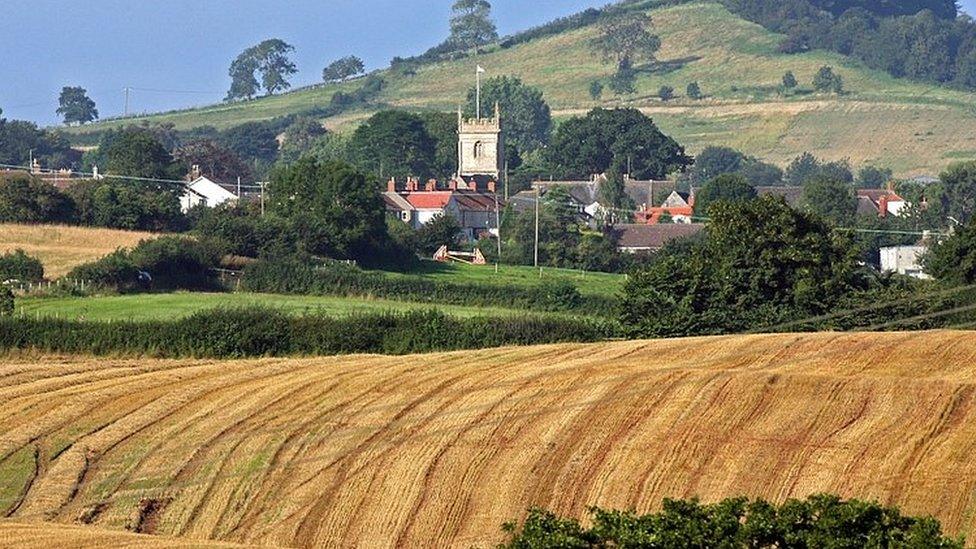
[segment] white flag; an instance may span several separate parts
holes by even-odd
[[[479,65],[477,67],[477,73],[484,73],[487,71]]]

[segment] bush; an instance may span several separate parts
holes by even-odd
[[[50,352],[141,355],[171,357],[239,358],[243,357],[367,353],[401,354],[491,347],[506,345],[527,345],[564,342],[593,342],[617,335],[617,325],[604,321],[530,316],[457,319],[436,311],[355,315],[339,318],[320,316],[290,317],[278,311],[260,308],[207,310],[177,321],[115,322],[88,322],[47,319],[18,319],[0,318],[0,351],[27,349]]]
[[[659,90],[658,95],[661,100],[667,102],[675,97],[675,91],[673,87],[667,85],[663,85]]]
[[[7,281],[30,282],[40,282],[44,277],[44,270],[41,261],[27,254],[22,250],[18,250],[6,254],[0,255],[0,283]]]
[[[126,250],[120,249],[95,261],[80,265],[69,272],[66,278],[74,280],[79,280],[89,282],[97,286],[111,287],[119,291],[127,291],[136,288],[139,280],[139,271],[134,264]]]
[[[213,245],[184,237],[163,237],[142,241],[130,251],[121,249],[95,261],[78,266],[66,276],[70,279],[87,281],[97,286],[110,287],[122,292],[145,288],[169,290],[217,290],[220,285],[213,270],[219,263],[219,253]],[[149,277],[140,274],[147,273]]]
[[[10,316],[14,313],[15,307],[15,299],[12,290],[9,288],[0,286],[0,317]]]

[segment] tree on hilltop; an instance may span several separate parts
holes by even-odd
[[[294,63],[287,56],[294,51],[294,47],[279,39],[269,39],[243,51],[232,63],[229,71],[232,81],[226,100],[249,99],[255,96],[262,86],[268,96],[287,89],[292,85],[288,81],[288,77],[296,73],[297,69]],[[260,83],[254,74],[260,73]]]
[[[93,121],[99,117],[95,102],[87,96],[87,91],[81,87],[72,87],[66,86],[62,88],[59,99],[59,107],[56,112],[62,116],[65,124],[83,124]]]
[[[492,6],[488,0],[456,0],[452,7],[452,16],[450,20],[451,33],[448,42],[457,48],[465,50],[489,44],[498,40],[497,28],[491,18],[491,12]]]
[[[642,59],[649,61],[654,61],[656,52],[661,48],[661,39],[652,32],[653,19],[645,13],[634,11],[606,18],[600,25],[598,35],[592,42],[592,46],[608,62],[613,62],[618,69],[626,62],[635,63]]]
[[[338,82],[365,73],[365,68],[364,62],[358,56],[348,56],[331,62],[323,71],[323,80],[326,82]]]

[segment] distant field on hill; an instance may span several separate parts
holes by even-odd
[[[646,70],[638,80],[638,93],[620,98],[611,95],[594,102],[588,94],[589,83],[613,73],[587,45],[596,32],[592,26],[482,55],[476,60],[493,75],[512,74],[543,90],[558,119],[598,106],[631,106],[641,108],[694,153],[711,144],[728,145],[781,164],[806,150],[831,160],[849,158],[856,163],[871,162],[890,167],[899,175],[936,174],[952,160],[976,158],[976,95],[899,79],[868,69],[838,54],[820,51],[788,56],[777,51],[780,36],[739,18],[716,2],[694,2],[650,11],[664,45],[657,57],[668,64]],[[388,84],[376,102],[395,107],[454,111],[471,85],[475,59],[424,65],[412,76],[383,72]],[[137,123],[146,120],[173,122],[180,129],[211,125],[221,128],[327,105],[339,86],[327,85],[240,104],[223,105],[130,120]],[[813,76],[822,65],[832,65],[844,78],[846,93],[840,97],[809,93]],[[355,110],[324,121],[329,128],[347,130],[371,113]],[[784,72],[792,70],[806,91],[785,98],[777,90]],[[698,81],[708,98],[693,102],[683,96],[688,83]],[[664,104],[655,95],[664,83],[674,87],[680,97]],[[117,120],[68,131],[75,132],[95,131],[123,123]],[[355,89],[356,81],[341,85],[344,89]]]
[[[102,257],[121,247],[134,247],[139,241],[157,236],[151,233],[126,231],[98,228],[43,225],[0,224],[0,253],[21,249],[31,255],[38,257],[44,265],[46,278],[53,279],[66,274],[76,266]]]
[[[102,549],[106,548],[157,549],[226,549],[248,547],[243,545],[206,541],[196,541],[107,530],[83,526],[40,523],[23,523],[0,520],[0,546],[7,548],[20,548],[55,547],[59,549]]]
[[[650,512],[665,498],[700,496],[706,501],[741,495],[777,500],[823,492],[895,504],[908,514],[936,516],[950,533],[974,533],[976,488],[976,334],[969,332],[771,335],[513,348],[405,357],[366,356],[292,360],[204,361],[12,356],[0,360],[0,512],[14,521],[46,521],[180,537],[285,546],[385,546],[490,547],[502,539],[501,523],[521,518],[528,506],[540,505],[566,516],[586,516],[588,505]]]
[[[99,321],[120,320],[168,320],[186,317],[196,312],[222,307],[234,308],[259,306],[272,308],[296,315],[310,315],[343,316],[358,313],[394,311],[439,310],[451,315],[461,317],[514,315],[524,312],[494,307],[473,307],[416,303],[377,299],[240,293],[180,293],[91,297],[22,298],[16,301],[16,314],[32,317],[54,317],[62,319]]]

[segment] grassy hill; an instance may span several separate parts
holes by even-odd
[[[301,547],[358,545],[367,538],[372,546],[490,547],[502,538],[501,523],[520,518],[530,505],[544,506],[564,515],[583,517],[589,505],[646,511],[658,508],[662,498],[700,496],[707,502],[738,494],[780,500],[824,491],[899,505],[907,514],[936,516],[951,533],[973,534],[976,523],[976,463],[971,458],[976,445],[976,337],[963,331],[893,334],[828,334],[747,336],[515,348],[406,357],[359,357],[230,361],[92,359],[77,357],[8,356],[0,359],[0,513],[19,523],[43,521],[204,540]]]
[[[454,110],[470,86],[475,62],[488,68],[490,75],[513,74],[542,89],[558,120],[598,106],[639,106],[694,153],[709,144],[730,145],[781,165],[805,150],[830,159],[850,158],[854,163],[871,162],[890,167],[903,176],[937,172],[954,160],[976,157],[976,95],[893,78],[879,71],[869,70],[838,54],[820,51],[797,55],[780,54],[775,49],[781,37],[733,15],[716,2],[695,2],[650,10],[663,43],[657,68],[645,67],[635,95],[592,101],[587,91],[591,81],[611,75],[612,68],[602,63],[587,45],[596,28],[589,27],[484,54],[477,58],[422,66],[413,77],[385,72],[388,85],[376,102],[401,108]],[[355,89],[356,82],[322,86],[239,104],[221,105],[154,116],[145,119],[171,122],[184,129],[208,124],[221,128],[252,120],[261,120],[326,105],[338,88]],[[807,90],[818,67],[831,64],[843,76],[847,93],[840,97],[802,92],[785,98],[777,90],[783,74],[790,69]],[[346,131],[371,113],[360,110],[323,120],[328,127]],[[681,96],[691,81],[698,81],[708,99],[693,102]],[[663,83],[676,88],[680,98],[664,104],[654,96]],[[116,120],[72,131],[86,132],[120,124]]]

